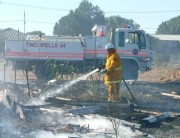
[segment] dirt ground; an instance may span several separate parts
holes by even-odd
[[[153,70],[140,75],[139,80],[140,81],[134,84],[130,87],[135,90],[134,91],[138,101],[139,101],[141,105],[147,109],[152,110],[152,111],[177,113],[177,117],[176,115],[175,118],[162,121],[161,125],[157,127],[148,128],[144,128],[146,131],[152,134],[156,137],[161,138],[179,138],[180,136],[180,106],[180,66],[178,65],[173,65],[175,66],[157,67],[153,69]],[[138,95],[139,92],[142,92],[143,96],[142,95]],[[163,93],[169,94],[171,95],[162,95]]]
[[[173,116],[161,122],[160,125],[151,127],[142,127],[141,129],[144,133],[151,134],[157,138],[179,138],[180,136],[180,95],[180,65],[174,65],[172,66],[156,67],[150,71],[145,73],[141,73],[137,81],[135,82],[128,81],[127,83],[137,102],[142,108],[140,109],[151,111],[162,113],[166,112],[170,112]],[[18,124],[16,126],[21,132],[26,133],[43,127],[44,130],[52,128],[52,124],[42,124],[37,122],[36,126],[34,126],[28,122],[16,123],[20,121],[15,114],[11,114],[11,111],[6,109],[6,107],[2,104],[0,104],[1,111],[0,116],[0,130],[1,134],[0,137],[4,138],[7,137],[12,137],[17,138],[21,136],[14,131],[10,134],[6,134],[9,133],[8,129],[11,128],[11,122]],[[6,78],[7,77],[6,81],[11,83],[7,83],[6,87],[12,91],[16,93],[19,100],[24,102],[24,101],[28,100],[27,92],[27,85],[20,85],[22,84],[16,85],[14,83],[14,73],[12,68],[7,68]],[[32,72],[29,72],[29,77],[30,83],[33,88],[38,90],[45,86],[38,82]],[[18,70],[17,75],[17,83],[21,83],[25,81],[24,73]],[[121,85],[121,94],[125,95],[129,99],[131,100],[131,97],[127,89],[123,83]],[[128,121],[134,123],[139,123],[139,119],[133,118],[129,118]],[[3,67],[1,67],[1,88],[2,90],[4,85],[2,80],[3,78]],[[5,118],[8,118],[8,121],[9,122],[4,122]],[[7,127],[2,126],[2,124],[6,124]],[[79,88],[74,88],[73,91],[77,90]],[[149,137],[145,135],[141,137]],[[104,87],[103,83],[102,85],[103,89]],[[11,119],[7,117],[11,116]],[[82,91],[84,92],[84,88]],[[24,137],[22,133],[22,137]]]

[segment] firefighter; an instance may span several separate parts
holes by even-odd
[[[105,66],[99,67],[99,71],[100,70],[104,68],[105,73],[104,82],[108,87],[108,95],[109,93],[108,100],[110,102],[116,102],[120,99],[119,98],[120,82],[122,81],[122,70],[121,72],[122,63],[121,59],[118,54],[117,51],[112,43],[108,43],[105,47],[105,48],[107,51],[107,60]]]

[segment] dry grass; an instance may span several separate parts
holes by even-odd
[[[143,81],[158,82],[165,82],[178,81],[179,83],[180,79],[180,67],[178,66],[167,66],[165,67],[156,67],[150,71],[148,72],[146,72],[142,74],[140,74],[139,79],[139,80]]]

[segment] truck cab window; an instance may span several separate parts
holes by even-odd
[[[128,36],[129,42],[131,44],[139,44],[139,40],[138,33],[134,32],[130,32]]]
[[[144,49],[146,49],[146,42],[145,38],[144,33],[140,32],[129,32],[128,39],[129,39],[129,43],[132,44],[137,44],[139,48],[139,50]]]
[[[140,36],[140,45],[141,49],[146,49],[146,44],[145,37],[143,33],[141,33]]]
[[[120,47],[124,47],[124,32],[119,32],[118,43],[119,48]]]

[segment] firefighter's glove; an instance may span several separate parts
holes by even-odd
[[[104,74],[108,71],[105,69],[101,69],[100,72],[102,74]]]
[[[105,65],[103,65],[98,68],[99,70],[100,71],[104,69],[105,69]]]

